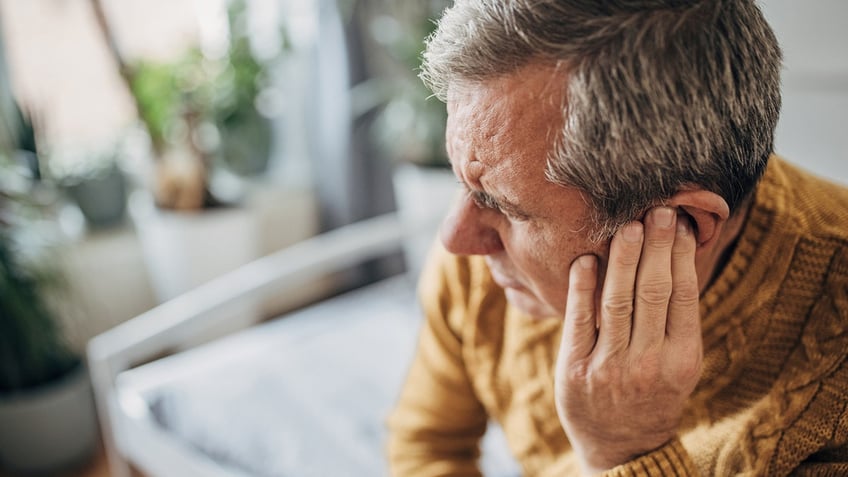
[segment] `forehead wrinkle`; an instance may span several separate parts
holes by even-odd
[[[479,172],[479,184],[469,184],[481,187],[500,202],[518,204],[522,203],[521,199],[535,186],[527,181],[527,175],[538,173],[540,181],[547,181],[545,173],[548,151],[553,145],[562,117],[562,99],[565,93],[563,72],[551,67],[498,78],[454,90],[449,98],[452,127],[450,140],[457,142],[462,149],[456,159],[464,170],[464,163],[474,163]],[[528,171],[527,164],[531,164],[538,171]]]
[[[554,95],[549,94],[548,81],[542,93],[533,94],[520,87],[505,97],[496,110],[497,114],[486,115],[486,136],[496,157],[477,157],[505,178],[512,178],[519,175],[519,168],[526,169],[528,158],[538,156],[542,165],[538,172],[544,175],[544,163],[547,159],[548,151],[553,145],[558,128],[558,102]],[[547,114],[539,114],[542,110],[555,112],[553,119]],[[515,195],[507,186],[503,192]],[[535,144],[532,148],[528,149],[528,144]],[[533,140],[534,136],[543,140]],[[504,184],[512,184],[511,180]],[[515,184],[523,184],[522,180]],[[530,161],[535,165],[535,161]]]
[[[522,153],[526,152],[524,143],[528,136],[537,135],[545,138],[544,145],[546,149],[552,147],[562,122],[561,113],[565,96],[563,72],[556,68],[548,67],[529,80],[534,85],[528,85],[528,79],[520,73],[504,78],[496,83],[496,87],[487,89],[487,97],[495,106],[489,115],[484,115],[485,120],[480,123],[485,130],[481,136],[492,141],[497,151],[502,154],[507,151]],[[515,147],[515,141],[521,141],[521,147]],[[542,110],[553,114],[540,114]],[[542,87],[535,88],[536,84]]]

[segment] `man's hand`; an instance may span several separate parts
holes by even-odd
[[[702,342],[698,305],[699,291],[694,259],[696,242],[687,219],[677,217],[673,209],[662,207],[649,211],[644,224],[636,221],[623,227],[612,240],[608,266],[599,305],[596,301],[597,259],[593,256],[581,256],[572,265],[562,341],[557,363],[555,389],[558,416],[586,473],[596,473],[616,466],[662,446],[675,436],[684,405],[699,380],[702,360]]]

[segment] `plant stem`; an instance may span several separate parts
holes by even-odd
[[[142,109],[138,99],[134,93],[132,86],[134,78],[134,71],[124,60],[117,45],[114,33],[109,23],[101,0],[90,0],[96,22],[102,35],[107,48],[118,67],[118,71],[136,108],[136,111],[140,113]],[[154,160],[160,160],[164,151],[164,145],[159,141],[153,140]]]

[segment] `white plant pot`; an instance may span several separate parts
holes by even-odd
[[[97,424],[92,393],[87,370],[82,364],[61,379],[37,388],[12,395],[0,395],[0,466],[16,472],[54,475],[60,471],[80,466],[91,459],[97,447]]]
[[[185,213],[159,210],[144,195],[130,199],[130,211],[140,242],[151,286],[158,302],[162,303],[172,299],[257,258],[259,254],[257,240],[257,225],[255,215],[243,206]],[[236,310],[225,310],[227,315],[215,320],[206,334],[197,337],[191,344],[201,343],[253,324],[260,320],[258,306],[248,304]]]

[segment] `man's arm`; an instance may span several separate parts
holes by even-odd
[[[455,270],[447,270],[442,266],[446,253],[439,248],[421,278],[420,298],[426,318],[420,335],[417,353],[396,407],[389,420],[390,433],[389,456],[392,475],[421,477],[442,475],[463,476],[480,476],[477,461],[479,456],[478,443],[485,430],[487,419],[485,411],[476,398],[466,371],[462,356],[460,335],[457,324],[451,327],[450,318],[456,317],[465,291]]]

